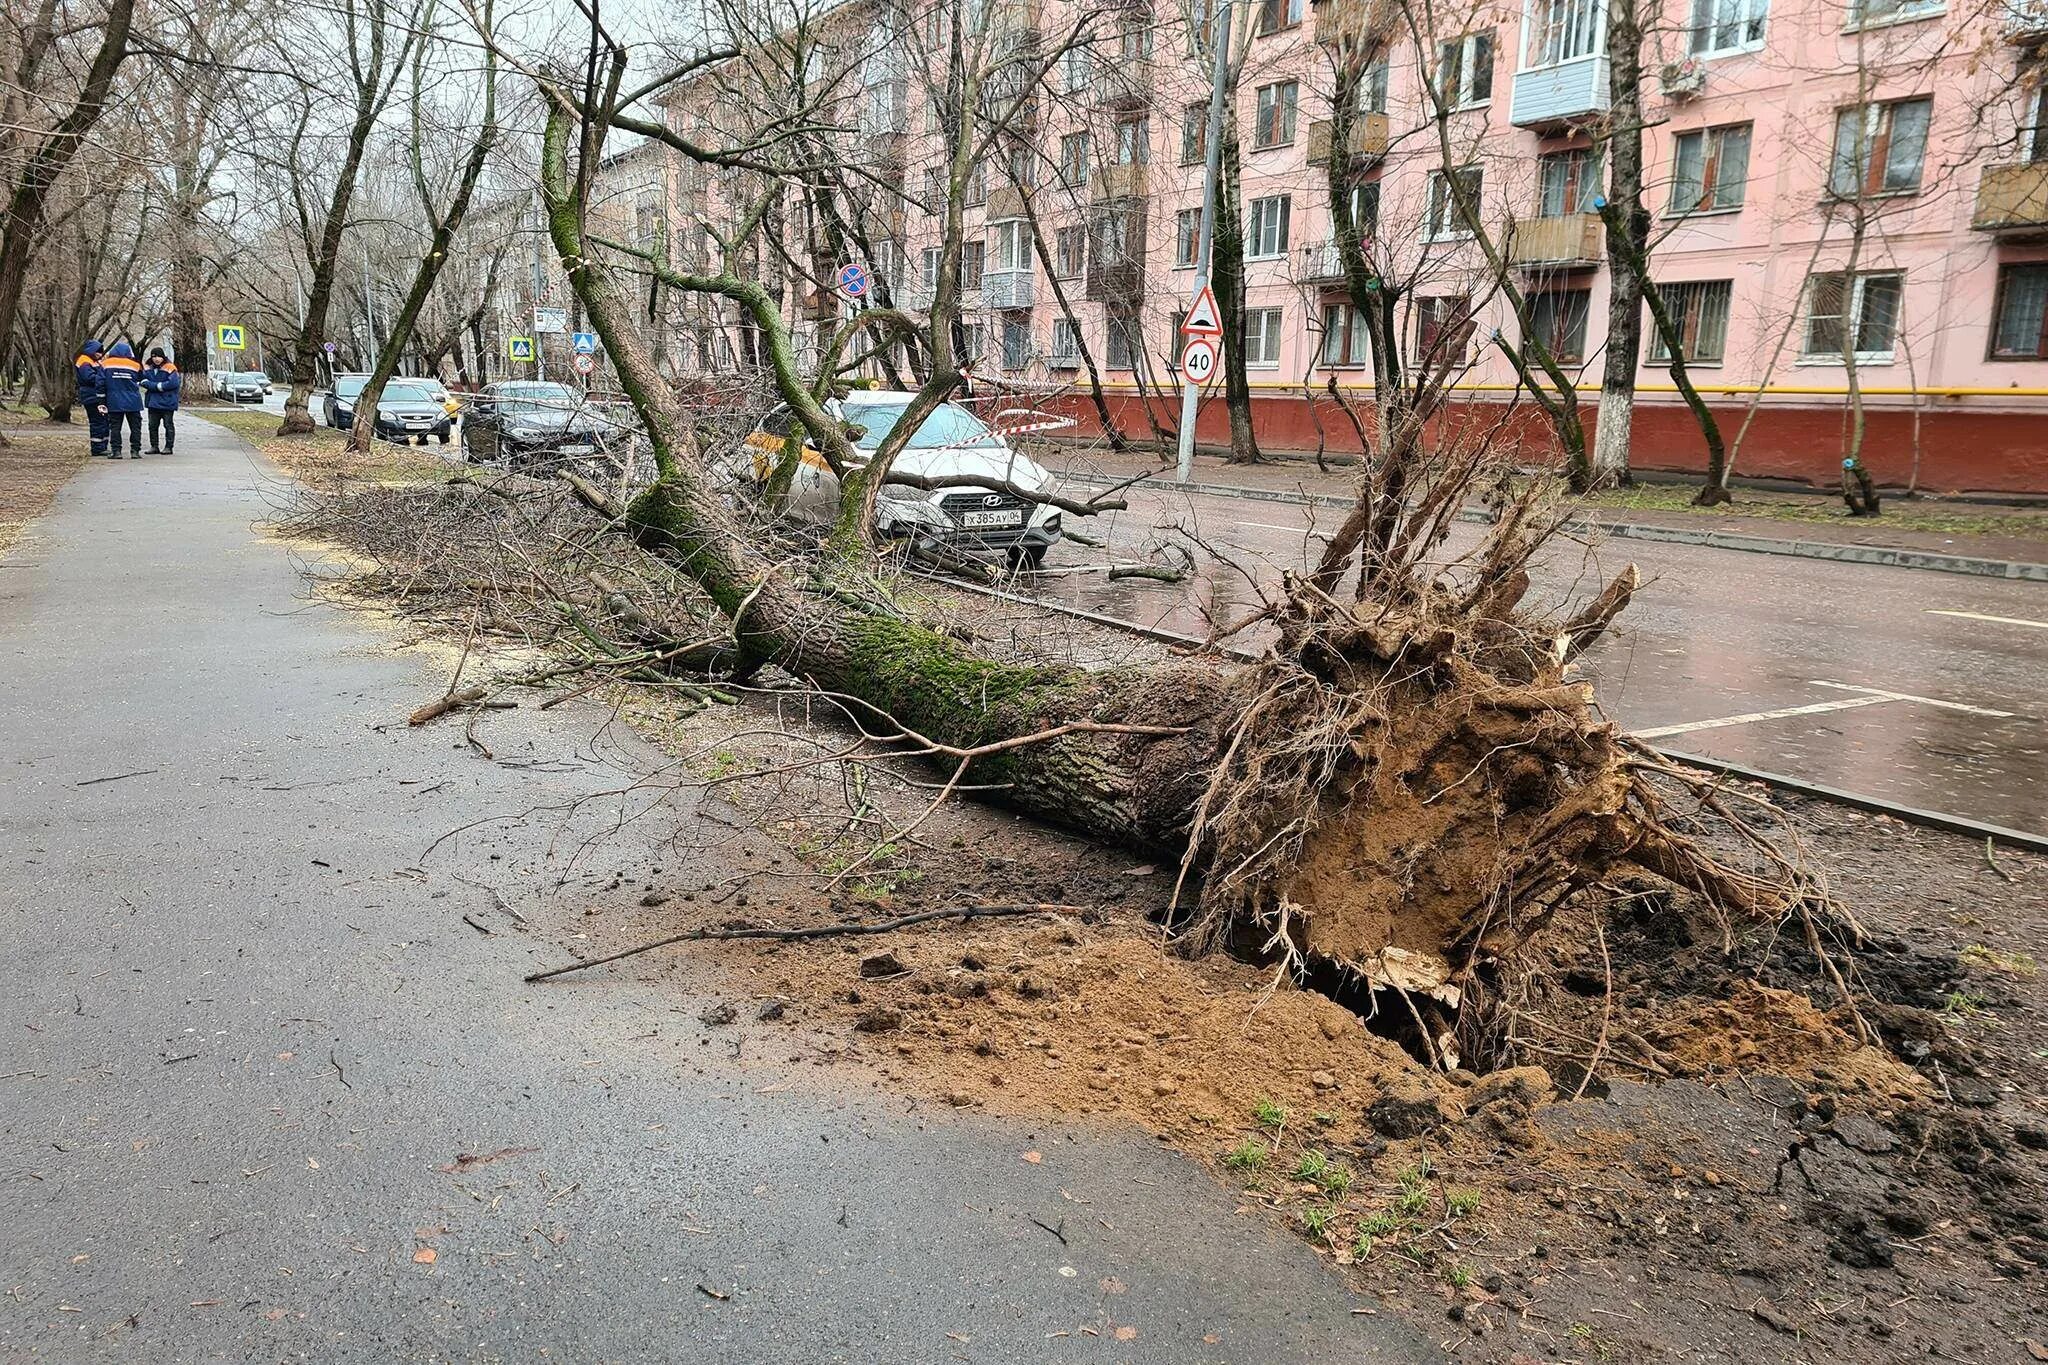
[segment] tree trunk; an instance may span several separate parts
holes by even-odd
[[[1607,224],[1610,295],[1606,346],[1594,446],[1590,466],[1582,457],[1571,462],[1570,479],[1575,492],[1584,492],[1596,486],[1631,483],[1630,460],[1637,371],[1641,357],[1642,276],[1630,263],[1647,261],[1651,217],[1643,203],[1642,25],[1636,7],[1639,0],[1610,0],[1607,18],[1607,40],[1610,86],[1608,203],[1602,215]]]
[[[1220,148],[1217,205],[1212,239],[1211,280],[1224,333],[1222,340],[1226,400],[1231,434],[1230,464],[1259,463],[1260,453],[1252,419],[1251,396],[1245,353],[1245,251],[1239,140],[1235,113],[1226,107]]]

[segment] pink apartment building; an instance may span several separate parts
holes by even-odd
[[[2027,0],[1951,0],[1678,0],[1648,41],[1646,199],[1655,214],[1651,272],[1681,323],[1690,371],[1739,449],[1737,473],[1833,482],[1845,447],[1852,348],[1865,411],[1864,459],[1880,480],[1930,488],[2048,492],[2048,117],[2035,68],[2048,10],[2010,8]],[[1454,402],[1481,414],[1512,398],[1516,377],[1493,338],[1515,345],[1519,331],[1449,203],[1423,81],[1436,80],[1458,108],[1449,121],[1456,173],[1476,178],[1489,233],[1504,247],[1546,340],[1577,377],[1587,425],[1597,405],[1610,272],[1592,196],[1605,188],[1596,139],[1609,99],[1600,0],[1530,0],[1519,10],[1480,5],[1390,47],[1364,84],[1349,148],[1330,147],[1333,36],[1358,23],[1357,0],[1269,0],[1238,12],[1253,27],[1236,93],[1248,262],[1244,335],[1260,441],[1273,450],[1353,445],[1348,425],[1318,395],[1331,375],[1363,399],[1371,389],[1363,329],[1353,325],[1330,237],[1329,158],[1356,176],[1352,202],[1375,222],[1371,251],[1390,278],[1413,281],[1404,312],[1411,336],[1472,311],[1478,324]],[[1092,42],[1060,56],[1036,105],[982,167],[969,198],[967,350],[977,374],[1054,393],[1078,384],[1084,344],[1127,431],[1147,433],[1146,402],[1167,422],[1176,408],[1175,328],[1192,290],[1207,73],[1193,53],[1183,12],[1093,5]],[[832,17],[867,53],[852,69],[864,167],[879,188],[864,254],[902,307],[928,306],[936,262],[937,139],[917,44],[861,4]],[[1705,447],[1651,336],[1639,375],[1633,460],[1639,469],[1700,469]],[[726,212],[711,175],[671,164],[678,240],[704,231],[690,220]],[[1001,22],[1043,42],[1072,33],[1082,13],[1064,0],[1012,1]],[[793,278],[784,304],[801,338],[833,323],[840,304],[812,281]],[[752,360],[729,326],[705,327],[681,368]],[[667,108],[677,127],[716,122],[705,93],[684,91]],[[1199,436],[1226,439],[1220,382],[1203,405]],[[1051,267],[1035,247],[1025,194]]]

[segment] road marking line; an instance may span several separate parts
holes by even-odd
[[[1885,699],[1907,701],[1994,718],[2011,718],[2015,713],[1921,696],[1814,679],[1808,682],[1812,685],[1853,692]]]
[[[1237,521],[1234,525],[1268,529],[1296,534],[1302,534],[1313,529],[1303,525],[1289,526],[1251,521]]]
[[[1887,696],[1868,696],[1784,708],[1720,718],[1697,721],[1630,732],[1635,738],[1651,739],[1722,727],[1753,723],[1767,720],[1830,712],[1886,703],[1898,699]]]
[[[2004,624],[2041,629],[2048,629],[2048,622],[1983,614],[1965,611],[1936,609],[1926,609],[1927,613],[1994,623]]]

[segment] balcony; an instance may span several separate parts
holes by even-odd
[[[1571,270],[1595,268],[1604,262],[1604,227],[1597,213],[1579,213],[1519,220],[1515,224],[1509,246],[1509,261],[1520,267],[1543,270]]]
[[[907,135],[900,131],[876,131],[866,135],[866,158],[868,169],[878,180],[901,185],[906,172],[907,162]]]
[[[1999,0],[1994,10],[2001,16],[2004,35],[2008,42],[2030,47],[2048,37],[2048,0]]]
[[[1354,116],[1347,133],[1345,147],[1348,158],[1353,161],[1372,160],[1385,156],[1389,143],[1388,118],[1383,114],[1369,113]],[[1334,124],[1332,120],[1319,120],[1309,123],[1307,135],[1307,164],[1314,166],[1327,165],[1330,161]]]
[[[1145,280],[1143,266],[1137,260],[1104,264],[1091,261],[1088,265],[1085,294],[1089,301],[1104,303],[1118,309],[1134,310],[1141,306],[1145,295]]]
[[[1147,190],[1147,165],[1139,163],[1110,165],[1102,168],[1091,178],[1094,199],[1101,201],[1144,197]]]
[[[1318,43],[1347,49],[1356,52],[1374,48],[1390,36],[1393,26],[1383,10],[1370,0],[1314,0],[1315,38]],[[1374,25],[1377,14],[1380,31],[1375,31]]]
[[[1345,283],[1348,278],[1343,256],[1338,243],[1333,240],[1300,247],[1299,282],[1314,285],[1336,285]]]
[[[1005,185],[990,190],[986,201],[985,212],[987,221],[992,222],[1025,217],[1025,191],[1016,185]]]
[[[1515,73],[1509,121],[1516,126],[1546,132],[1586,121],[1606,111],[1609,106],[1608,58],[1603,52]]]
[[[1029,269],[1012,270],[986,270],[982,276],[981,287],[983,306],[988,309],[999,310],[1030,309],[1035,302],[1035,272]]]
[[[1986,167],[1982,172],[1973,212],[1972,227],[1977,230],[2013,234],[2032,234],[2048,230],[2048,160]]]
[[[1152,82],[1150,65],[1141,61],[1117,64],[1106,61],[1094,73],[1090,89],[1096,107],[1106,109],[1145,108],[1151,104]]]

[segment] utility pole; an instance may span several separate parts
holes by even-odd
[[[1232,0],[1210,0],[1214,6],[1212,82],[1205,140],[1205,173],[1197,252],[1198,272],[1190,308],[1209,288],[1220,161],[1220,152],[1229,65]],[[1200,385],[1190,382],[1183,371],[1181,413],[1178,431],[1178,482],[1187,483],[1191,479]],[[1243,338],[1221,338],[1221,344],[1241,344]],[[1176,335],[1174,345],[1182,345],[1182,338]]]
[[[542,241],[547,226],[540,203],[535,202],[535,229],[533,241],[533,310],[529,315],[529,333],[532,339],[536,381],[545,380],[544,362],[542,352],[541,334],[536,326],[538,309],[541,305],[545,281],[543,246]]]

